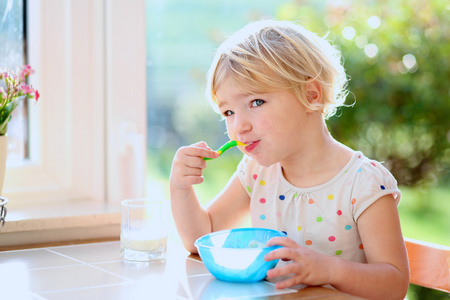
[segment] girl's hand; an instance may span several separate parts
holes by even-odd
[[[299,245],[291,239],[286,237],[275,237],[268,241],[267,246],[279,245],[284,247],[269,252],[265,257],[265,260],[268,261],[276,259],[288,260],[292,260],[292,262],[284,266],[269,270],[266,275],[270,278],[281,276],[292,276],[285,280],[277,283],[276,284],[276,288],[281,289],[301,284],[308,285],[322,285],[329,284],[332,267],[334,263],[334,258]]]
[[[216,158],[220,155],[211,149],[205,142],[200,142],[192,145],[179,148],[175,155],[172,166],[170,181],[170,186],[173,188],[186,189],[195,184],[199,184],[203,182],[203,171],[206,167],[206,162],[202,157]]]

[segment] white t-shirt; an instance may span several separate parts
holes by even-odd
[[[253,227],[269,228],[283,231],[292,239],[303,246],[310,247],[319,252],[357,262],[366,262],[366,259],[357,226],[358,218],[371,204],[384,195],[393,194],[398,205],[401,195],[395,179],[389,171],[378,162],[368,159],[360,152],[354,152],[352,158],[342,170],[333,178],[327,182],[318,186],[309,188],[298,188],[287,181],[284,177],[279,163],[267,167],[258,165],[256,161],[245,155],[237,169],[237,175],[251,198],[251,218]]]

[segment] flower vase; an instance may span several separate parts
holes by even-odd
[[[7,139],[7,135],[3,135],[1,136],[0,137],[0,196],[4,195],[3,194],[3,188],[5,176],[6,167],[7,151],[7,146],[8,144]]]

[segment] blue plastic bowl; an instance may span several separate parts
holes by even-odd
[[[256,282],[265,279],[267,271],[275,267],[279,260],[265,261],[264,256],[271,251],[282,246],[266,246],[267,241],[274,237],[283,236],[287,235],[280,231],[262,228],[240,228],[214,232],[201,237],[195,241],[195,245],[203,262],[207,268],[217,279],[229,282]]]

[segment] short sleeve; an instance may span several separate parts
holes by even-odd
[[[401,197],[401,193],[397,186],[397,182],[391,173],[380,163],[376,161],[366,159],[360,166],[356,174],[353,187],[351,199],[351,209],[355,223],[362,213],[373,203],[380,198],[386,195],[392,194],[398,206]]]

